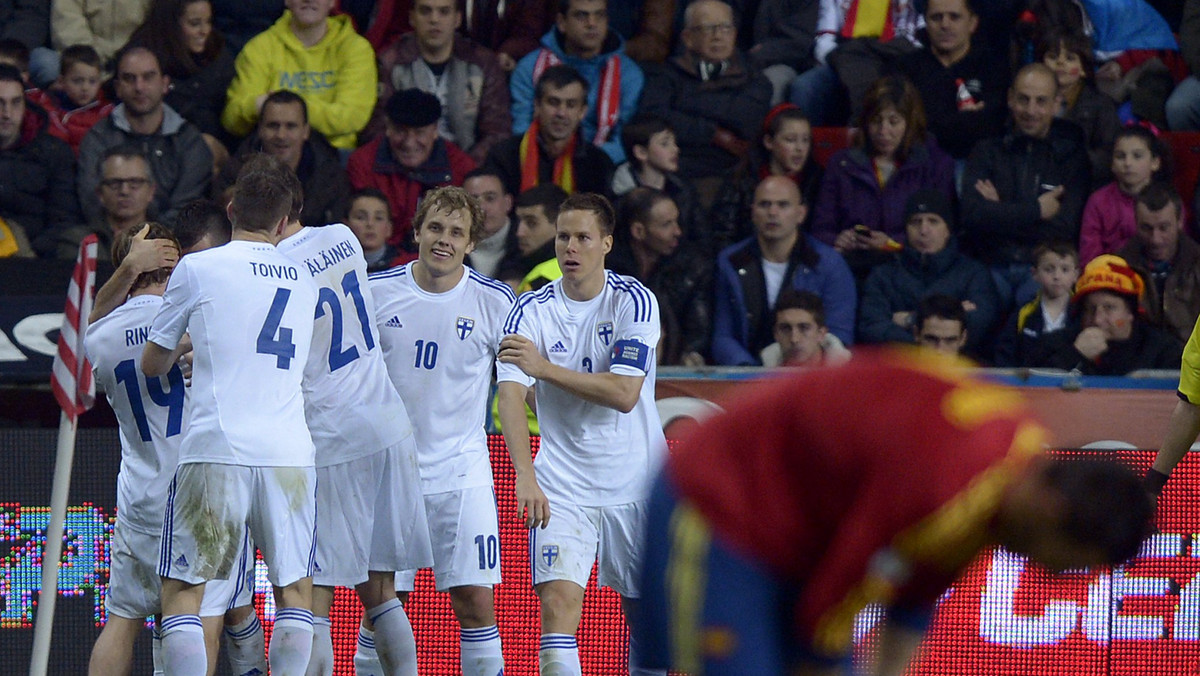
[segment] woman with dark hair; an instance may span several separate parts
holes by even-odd
[[[904,207],[910,195],[921,189],[935,189],[952,198],[954,194],[954,162],[926,132],[926,120],[919,94],[908,80],[899,76],[887,76],[875,82],[865,97],[856,146],[838,152],[830,159],[815,207],[811,230],[813,237],[833,246],[843,254],[860,279],[877,263],[891,258],[893,252],[901,248],[905,239]]]
[[[170,77],[171,88],[164,102],[201,130],[219,166],[228,155],[223,143],[227,137],[220,124],[220,116],[225,104],[225,93],[234,75],[234,58],[225,47],[223,38],[213,27],[213,12],[210,0],[155,0],[145,21],[132,36],[130,42],[143,45],[158,55],[164,73]]]
[[[718,251],[755,233],[751,219],[751,205],[756,187],[763,178],[774,175],[786,175],[798,184],[810,216],[800,227],[807,229],[822,180],[823,170],[812,156],[812,127],[804,112],[793,103],[783,103],[773,107],[764,120],[759,145],[751,149],[747,155],[721,187],[711,209],[710,220],[714,237],[713,250]]]

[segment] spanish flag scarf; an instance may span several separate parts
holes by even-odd
[[[520,188],[522,192],[539,184],[540,147],[538,141],[540,126],[539,122],[535,117],[522,138],[519,148],[519,158],[521,166],[521,184]],[[574,192],[573,157],[576,148],[577,134],[571,137],[563,151],[555,160],[553,170],[552,181],[570,195]]]

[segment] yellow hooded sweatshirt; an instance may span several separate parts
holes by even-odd
[[[305,47],[290,29],[291,11],[286,11],[272,26],[249,41],[236,59],[236,75],[227,92],[227,100],[221,122],[233,135],[246,136],[257,124],[256,100],[258,96],[278,90],[289,90],[298,94],[306,101],[309,125],[326,137],[337,148],[354,149],[357,145],[357,135],[369,121],[377,99],[377,75],[374,51],[367,40],[356,33],[347,15],[329,16],[327,33],[315,46]]]

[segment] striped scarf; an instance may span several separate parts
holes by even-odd
[[[591,143],[598,147],[605,144],[619,120],[621,95],[620,93],[621,67],[619,55],[613,54],[606,62],[601,75],[600,87],[597,97],[597,127],[595,136]],[[561,59],[551,51],[542,47],[534,64],[532,79],[535,85],[546,68],[561,63]]]
[[[541,124],[535,117],[523,136],[519,148],[519,157],[521,168],[521,183],[520,188],[522,192],[539,184],[540,147],[537,140]],[[553,182],[570,195],[574,192],[573,156],[575,151],[577,136],[573,134],[565,149],[555,160],[552,177]]]

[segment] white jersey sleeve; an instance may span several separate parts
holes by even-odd
[[[205,462],[251,466],[313,466],[315,451],[305,421],[301,382],[311,343],[317,290],[309,276],[269,244],[236,240],[226,245],[183,257],[169,281],[162,306],[151,327],[149,339],[164,348],[174,348],[185,330],[191,338],[194,356],[190,408],[180,447],[180,463]]]
[[[177,465],[183,421],[188,398],[182,374],[178,366],[172,366],[168,374],[160,378],[148,378],[141,371],[141,358],[151,323],[163,303],[158,295],[140,295],[131,299],[89,327],[85,335],[85,350],[92,365],[95,381],[104,392],[118,420],[122,454],[117,483],[117,513],[120,523],[142,533],[156,536],[161,533],[167,493]]]
[[[648,479],[657,468],[666,446],[654,399],[656,347],[660,331],[657,301],[651,292],[634,279],[608,272],[605,287],[597,297],[585,302],[570,301],[561,290],[561,279],[519,299],[507,323],[508,332],[529,336],[551,363],[571,370],[589,373],[609,372],[643,379],[639,399],[632,412],[626,413],[588,401],[548,382],[537,382],[536,395],[541,443],[535,462],[541,486],[550,498],[587,506],[610,506],[644,500]],[[506,377],[517,381],[525,374],[509,370]]]
[[[371,275],[370,286],[377,305],[376,321],[388,373],[407,405],[416,440],[423,492],[429,494],[493,484],[486,442],[485,421],[492,371],[505,319],[515,298],[506,285],[467,268],[456,286],[443,294],[423,291],[413,278],[414,262],[405,266]]]
[[[366,263],[358,240],[346,225],[334,224],[321,227],[306,227],[281,242],[277,249],[308,273],[319,287],[312,344],[305,369],[304,388],[306,420],[316,448],[316,465],[322,467],[357,459],[397,444],[413,432],[404,404],[388,376],[374,323],[375,302],[367,281]]]

